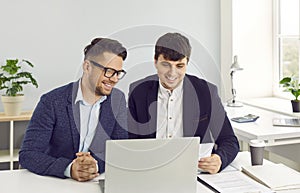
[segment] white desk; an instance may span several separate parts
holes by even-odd
[[[248,147],[248,142],[252,139],[260,139],[264,140],[267,146],[265,149],[269,152],[271,152],[286,158],[293,161],[291,165],[295,168],[299,170],[300,168],[300,131],[300,127],[280,127],[272,125],[272,119],[280,117],[288,117],[282,114],[246,105],[242,107],[225,107],[229,118],[243,116],[249,114],[255,114],[261,117],[255,122],[245,123],[238,123],[231,121],[232,125],[237,136],[239,140],[243,142],[242,147],[243,150],[248,149],[244,147],[245,145]],[[270,159],[269,155],[266,156]]]
[[[52,193],[56,192],[63,193],[82,193],[86,192],[91,193],[101,193],[101,191],[98,183],[94,182],[78,182],[74,180],[70,179],[61,179],[53,177],[44,176],[40,176],[32,173],[27,170],[14,170],[10,171],[8,170],[6,171],[0,171],[0,180],[1,184],[0,188],[0,192],[7,193],[37,193],[41,192],[46,193]],[[236,165],[250,165],[250,156],[249,152],[243,152],[238,154],[237,158],[232,162]],[[212,193],[211,190],[200,183],[197,183],[197,193]],[[299,193],[299,190],[292,190],[290,191],[281,191],[278,193]],[[270,164],[270,162],[265,159],[264,164]],[[227,170],[226,173],[231,171]]]
[[[53,177],[40,176],[32,173],[27,170],[14,170],[10,171],[0,171],[0,183],[1,181],[0,192],[3,193],[37,193],[41,192],[46,193],[82,193],[86,192],[91,193],[97,193],[101,192],[98,184],[94,182],[86,182],[82,183],[71,179],[61,179]]]
[[[6,171],[0,171],[0,183],[1,181],[0,192],[3,193],[37,193],[41,192],[46,193],[56,193],[54,192],[63,193],[101,193],[100,185],[96,182],[78,182],[74,180],[70,179],[62,179],[53,177],[45,176],[40,176],[30,172],[27,170],[14,170],[10,171],[8,170]],[[209,193],[213,192],[210,189],[199,183],[197,185],[197,189],[199,193]]]
[[[277,113],[246,105],[242,107],[224,107],[227,112],[229,119],[235,117],[243,116],[247,114],[255,114],[261,117],[254,122],[246,123],[238,123],[231,121],[231,123],[234,129],[235,133],[239,139],[248,143],[252,139],[261,139],[265,141],[267,146],[275,146],[280,145],[295,144],[300,143],[300,127],[280,127],[272,125],[272,119],[277,117],[287,117],[283,115],[278,113]]]

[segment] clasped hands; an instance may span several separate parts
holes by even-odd
[[[76,153],[77,158],[74,159],[71,168],[71,177],[76,180],[81,182],[90,180],[98,176],[99,176],[99,174],[97,170],[97,161],[91,156],[89,152],[85,153],[86,152],[80,152]],[[216,154],[213,154],[209,157],[201,158],[198,163],[198,167],[203,170],[212,174],[213,174],[217,173],[220,169],[222,163],[221,160],[220,156]]]
[[[79,152],[75,154],[77,157],[73,160],[71,168],[71,178],[81,182],[90,180],[98,176],[99,176],[97,164],[97,162],[90,154],[90,152]]]

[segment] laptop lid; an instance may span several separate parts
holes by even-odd
[[[181,193],[183,192],[196,193],[197,189],[197,173],[198,157],[200,138],[198,137],[192,137],[188,138],[164,139],[142,139],[120,140],[108,140],[106,143],[106,154],[105,177],[105,193],[115,193],[119,192],[126,193]]]
[[[298,118],[273,118],[273,126],[283,126],[296,127],[300,127],[300,119]]]

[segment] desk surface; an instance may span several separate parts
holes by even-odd
[[[53,177],[45,176],[40,176],[30,172],[27,170],[13,170],[11,171],[0,171],[0,179],[1,183],[0,192],[7,193],[36,193],[40,192],[47,193],[53,193],[57,192],[62,193],[85,193],[83,192],[92,193],[101,193],[100,185],[96,182],[78,182],[74,180],[70,179],[62,179]],[[197,183],[197,192],[206,193],[211,193],[212,191],[204,185]]]
[[[273,126],[272,122],[273,118],[288,117],[279,113],[273,112],[255,107],[245,105],[242,107],[224,107],[228,115],[229,119],[234,117],[238,117],[243,116],[249,114],[253,114],[261,117],[254,122],[244,123],[238,123],[231,121],[231,123],[234,129],[235,133],[241,141],[242,140],[248,142],[252,139],[260,139],[265,140],[267,146],[271,146],[280,145],[300,143],[300,127],[283,127]]]
[[[53,177],[45,176],[40,176],[32,173],[27,170],[13,170],[11,171],[0,171],[0,181],[1,183],[0,192],[7,193],[36,193],[40,192],[47,193],[52,193],[56,192],[63,193],[81,193],[85,192],[92,193],[101,193],[100,187],[97,182],[78,182],[74,180],[70,179],[61,179]],[[250,165],[250,156],[249,152],[243,152],[238,154],[237,158],[234,160],[234,164],[243,165]],[[200,183],[197,183],[197,193],[211,193],[212,191]],[[299,193],[299,190],[290,190],[288,191],[281,191],[278,193]],[[267,161],[263,164],[271,164],[271,162]],[[223,172],[231,172],[228,169]]]
[[[94,182],[86,182],[82,183],[71,179],[61,179],[53,177],[40,176],[32,173],[27,170],[14,170],[10,171],[0,171],[1,190],[0,192],[20,193],[36,193],[40,192],[47,193],[52,193],[56,192],[63,193],[81,193],[85,192],[92,193],[101,192],[98,184]]]

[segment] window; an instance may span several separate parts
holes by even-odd
[[[296,75],[298,78],[300,73],[299,69],[300,63],[299,59],[300,51],[300,28],[299,23],[300,21],[299,0],[275,0],[274,13],[274,46],[274,64],[276,65],[275,70],[276,75],[275,76],[276,87],[275,92],[278,96],[279,86],[278,81],[286,76]]]

